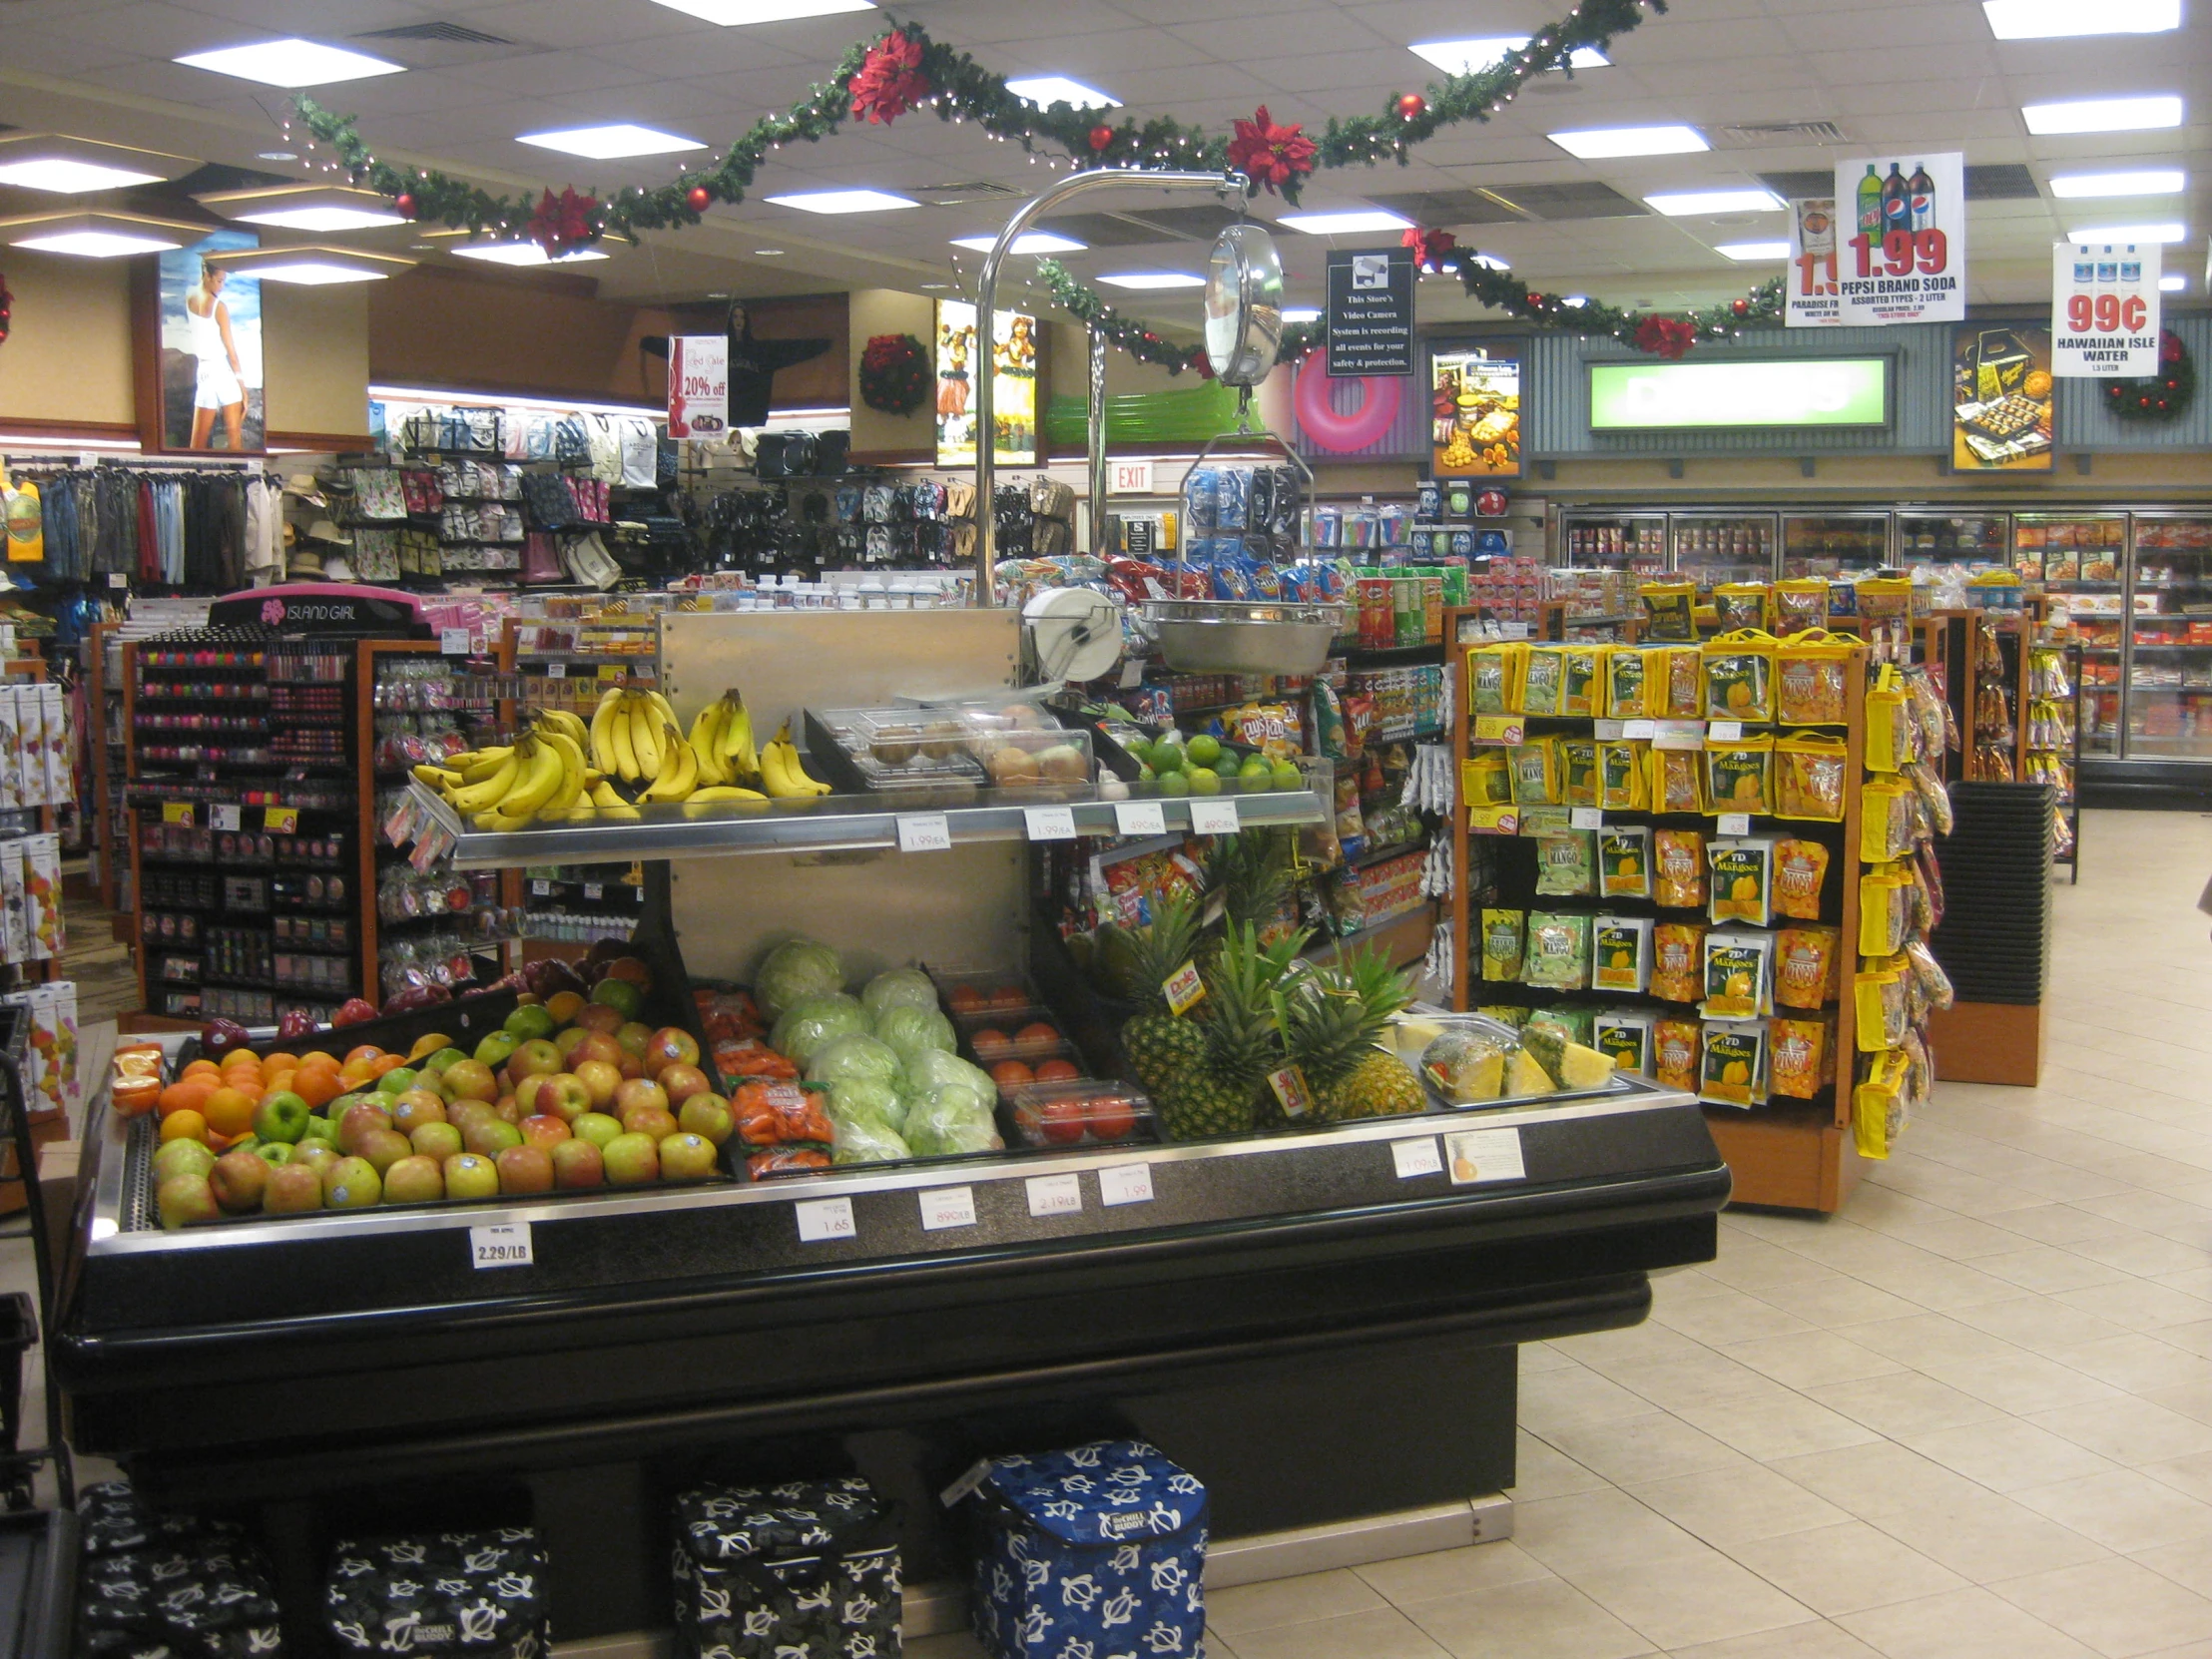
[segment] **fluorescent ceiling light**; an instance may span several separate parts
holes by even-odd
[[[342,186],[298,184],[202,194],[195,199],[213,211],[236,221],[320,234],[403,224],[407,222],[381,193]]]
[[[1409,48],[1414,54],[1452,75],[1465,75],[1479,72],[1496,64],[1508,53],[1527,46],[1529,36],[1508,36],[1435,41],[1412,44]],[[1570,55],[1568,64],[1577,69],[1609,66],[1610,60],[1595,48],[1576,48]]]
[[[390,272],[338,264],[327,260],[295,258],[288,261],[255,268],[245,274],[259,278],[281,281],[301,285],[329,285],[388,278]]]
[[[1787,241],[1770,241],[1719,245],[1714,251],[1738,263],[1785,261],[1791,256],[1791,244]]]
[[[96,211],[35,215],[0,222],[0,239],[11,246],[79,257],[110,258],[179,249],[201,240],[207,233],[205,227],[129,214]]]
[[[132,172],[59,157],[0,161],[0,184],[58,194],[82,194],[161,182],[161,175]]]
[[[721,26],[738,26],[783,21],[874,9],[873,0],[657,0],[661,4]]]
[[[1787,209],[1784,202],[1765,190],[1746,188],[1739,189],[1645,195],[1644,202],[1663,216],[1672,217],[1706,216],[1747,212],[1778,212]]]
[[[1709,151],[1710,145],[1700,133],[1687,125],[1667,125],[1567,131],[1548,135],[1553,143],[1582,160],[1612,159]]]
[[[2176,222],[2129,225],[2081,228],[2068,231],[2068,240],[2077,243],[2117,245],[2122,244],[2167,244],[2187,241],[2186,225]]]
[[[2025,39],[2171,31],[2181,26],[2181,0],[2104,0],[2094,5],[2084,5],[2078,0],[1983,0],[1983,9],[1994,36],[1999,39]]]
[[[306,87],[402,72],[405,66],[361,53],[296,38],[283,39],[182,56],[174,60],[181,64],[284,88]]]
[[[2168,274],[2161,276],[2159,284],[2160,290],[2166,292],[2180,292],[2185,290],[2187,285],[2187,277],[2180,274]]]
[[[2140,171],[2053,176],[2049,182],[2051,194],[2058,199],[2104,198],[2176,194],[2186,190],[2188,176],[2179,168]]]
[[[1099,282],[1127,289],[1163,289],[1203,287],[1206,280],[1203,276],[1191,274],[1167,272],[1134,272],[1099,276]]]
[[[181,241],[152,235],[85,230],[70,232],[56,232],[25,237],[12,242],[12,246],[45,252],[91,258],[126,257],[144,253],[172,251],[185,245]]]
[[[312,208],[278,209],[237,216],[244,222],[320,234],[401,224],[407,221],[395,212],[378,213],[364,209],[329,206]]]
[[[1027,232],[1017,237],[1009,250],[1014,255],[1047,255],[1086,251],[1087,245],[1075,240],[1045,232]],[[997,244],[994,236],[979,236],[952,240],[951,245],[987,253]]]
[[[1310,322],[1319,321],[1324,313],[1317,307],[1284,307],[1280,313],[1284,322]]]
[[[1409,229],[1412,222],[1396,214],[1382,210],[1364,209],[1284,215],[1277,223],[1316,237]]]
[[[2151,96],[2134,98],[2090,100],[2023,106],[2021,114],[2031,135],[2057,135],[2141,130],[2178,127],[2183,121],[2183,101],[2177,96]]]
[[[789,194],[766,197],[769,203],[825,215],[845,215],[911,208],[919,205],[908,198],[869,189],[852,189]]]
[[[28,133],[0,139],[0,184],[64,195],[83,194],[161,182],[183,176],[199,164],[184,158],[60,134]]]
[[[682,152],[707,148],[704,143],[635,124],[622,123],[520,135],[517,142],[602,161]]]
[[[533,242],[513,243],[480,243],[455,247],[450,250],[456,256],[516,267],[529,267],[608,259],[609,255],[595,248],[578,249],[563,255],[557,260],[548,255],[542,246]]]
[[[1474,265],[1481,269],[1496,272],[1505,272],[1511,269],[1509,262],[1497,256],[1476,251],[1469,258]]]
[[[311,246],[224,251],[207,255],[209,265],[232,274],[305,285],[325,285],[387,278],[412,268],[414,261],[329,246]]]
[[[1006,85],[1015,95],[1042,108],[1057,102],[1065,102],[1078,109],[1121,108],[1121,101],[1101,91],[1063,76],[1044,76],[1009,80]]]

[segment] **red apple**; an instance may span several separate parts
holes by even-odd
[[[671,1026],[651,1032],[641,1055],[649,1075],[657,1076],[660,1070],[671,1064],[697,1065],[701,1054],[698,1043],[686,1030]]]
[[[639,1057],[642,1061],[654,1033],[652,1028],[639,1021],[629,1021],[620,1026],[615,1033],[616,1039],[626,1052]]]
[[[540,1094],[547,1089],[554,1078],[563,1074],[557,1072],[528,1074],[519,1078],[513,1091],[515,1102],[525,1117],[550,1110],[551,1098],[549,1092],[545,1101],[541,1103]]]
[[[361,998],[348,998],[332,1015],[332,1026],[343,1027],[375,1020],[380,1016],[375,1004]]]
[[[554,1173],[554,1186],[560,1189],[578,1189],[599,1187],[605,1184],[604,1160],[599,1147],[589,1139],[572,1138],[556,1144],[550,1152]]]
[[[424,1203],[445,1197],[445,1183],[439,1163],[432,1157],[418,1153],[399,1159],[383,1172],[385,1202],[394,1203]]]
[[[644,1074],[643,1062],[638,1055],[625,1051],[617,1063],[618,1070],[625,1079],[641,1078]]]
[[[249,1150],[239,1149],[218,1158],[206,1177],[217,1203],[224,1211],[236,1214],[254,1211],[262,1205],[273,1167]]]
[[[447,1121],[446,1103],[431,1090],[417,1088],[406,1091],[393,1102],[389,1110],[392,1129],[403,1135],[411,1135],[413,1129],[423,1124]]]
[[[556,1032],[551,1040],[564,1059],[564,1063],[573,1063],[573,1055],[575,1048],[592,1034],[588,1029],[580,1026],[570,1025]]]
[[[711,1084],[705,1073],[694,1063],[682,1061],[672,1061],[662,1067],[654,1079],[666,1094],[672,1107],[678,1107],[695,1095],[711,1092]]]
[[[360,1140],[371,1130],[390,1131],[394,1124],[389,1113],[379,1107],[363,1104],[349,1109],[339,1123],[336,1140],[339,1151],[347,1156],[358,1156]]]
[[[653,1138],[641,1133],[625,1132],[609,1142],[603,1150],[603,1162],[607,1183],[617,1186],[643,1185],[657,1181],[660,1173],[658,1144]]]
[[[594,1032],[611,1035],[625,1023],[620,1011],[612,1006],[588,1002],[576,1015],[576,1024]]]
[[[621,1120],[625,1132],[647,1134],[658,1142],[680,1131],[676,1117],[664,1107],[640,1106],[622,1113]]]
[[[596,1058],[583,1061],[576,1065],[573,1075],[583,1085],[594,1108],[603,1108],[612,1102],[624,1079],[618,1065],[610,1061]]]
[[[461,1130],[449,1122],[420,1125],[409,1137],[414,1152],[442,1165],[444,1159],[462,1152],[465,1148]]]
[[[696,1182],[711,1178],[717,1170],[717,1146],[704,1136],[692,1133],[678,1132],[665,1137],[659,1142],[658,1153],[662,1178],[669,1182]]]
[[[692,1096],[684,1101],[678,1117],[680,1130],[700,1135],[719,1146],[728,1140],[734,1129],[734,1119],[728,1100],[718,1095],[706,1093]]]
[[[581,1064],[588,1061],[598,1061],[618,1065],[626,1052],[618,1041],[609,1033],[591,1030],[570,1052],[569,1061],[571,1071],[580,1073]]]
[[[494,1157],[501,1151],[521,1144],[521,1133],[514,1124],[499,1118],[477,1116],[462,1130],[463,1142],[467,1151],[489,1158]]]
[[[553,1168],[550,1156],[541,1146],[514,1146],[504,1150],[494,1159],[501,1195],[525,1195],[550,1191],[553,1184]]]
[[[540,1038],[524,1042],[507,1061],[508,1076],[518,1083],[527,1076],[559,1073],[563,1068],[566,1061],[550,1041]]]
[[[510,1124],[518,1123],[524,1114],[514,1094],[508,1092],[501,1094],[493,1104],[492,1110],[495,1117]]]
[[[558,1116],[565,1122],[572,1123],[576,1117],[593,1108],[594,1102],[589,1088],[576,1076],[565,1074],[556,1074],[540,1087],[538,1109],[540,1113]]]
[[[278,1214],[317,1210],[323,1206],[320,1176],[314,1164],[299,1162],[295,1155],[294,1161],[271,1170],[263,1195],[264,1214]]]
[[[492,1100],[498,1092],[491,1067],[478,1060],[467,1059],[454,1063],[439,1074],[439,1083],[449,1100],[467,1099]]]
[[[461,1153],[446,1159],[442,1169],[446,1194],[448,1198],[481,1200],[496,1196],[500,1190],[497,1168],[491,1158],[473,1153]]]
[[[311,1172],[319,1182],[324,1172],[339,1161],[339,1154],[335,1147],[321,1140],[309,1139],[296,1144],[290,1166],[304,1168]],[[318,1192],[317,1203],[309,1208],[320,1208]]]
[[[571,1137],[570,1125],[561,1117],[550,1114],[539,1114],[524,1119],[518,1127],[524,1146],[536,1146],[549,1152],[552,1147]]]
[[[374,1168],[379,1178],[394,1164],[410,1156],[413,1150],[411,1141],[395,1129],[369,1130],[359,1138],[357,1155]]]
[[[634,1109],[650,1107],[666,1111],[670,1104],[668,1094],[658,1083],[642,1078],[633,1078],[625,1081],[616,1091],[613,1103],[617,1116],[625,1116]]]

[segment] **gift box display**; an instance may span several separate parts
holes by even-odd
[[[280,1653],[278,1610],[266,1564],[239,1526],[156,1511],[143,1503],[125,1481],[88,1487],[79,1500],[83,1558],[78,1577],[77,1652],[89,1659],[257,1659]]]
[[[901,1651],[901,1551],[886,1540],[889,1511],[863,1477],[848,1476],[760,1487],[703,1487],[678,1495],[673,1566],[678,1653],[690,1659],[894,1659]]]
[[[978,1638],[994,1659],[1056,1659],[1065,1654],[1089,1654],[1099,1659],[1198,1655],[1205,1621],[1203,1590],[1207,1505],[1204,1484],[1143,1441],[1117,1439],[1034,1456],[993,1458],[972,1494],[983,1510],[986,1538],[976,1564],[970,1611]]]
[[[474,1659],[538,1659],[548,1644],[548,1561],[532,1527],[505,1528],[369,1540],[340,1540],[335,1544],[325,1590],[325,1625],[340,1646],[359,1651],[468,1654]]]

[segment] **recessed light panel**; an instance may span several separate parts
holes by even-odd
[[[1983,9],[1993,34],[2000,39],[2025,39],[2171,31],[2181,26],[2181,0],[2104,0],[2089,6],[2078,0],[1983,0]]]
[[[737,26],[783,21],[876,9],[872,0],[657,0],[661,4],[718,25]]]
[[[1755,188],[1646,195],[1643,199],[1647,205],[1666,217],[1689,217],[1751,212],[1784,211],[1786,204],[1769,192]]]
[[[1101,91],[1063,76],[1045,76],[1008,80],[1007,87],[1015,95],[1042,108],[1057,102],[1065,102],[1078,109],[1121,108],[1121,101]]]
[[[32,215],[0,222],[0,241],[10,246],[79,257],[110,258],[173,250],[190,245],[206,235],[205,227],[133,214],[90,210]]]
[[[2180,274],[2168,274],[2161,276],[2159,284],[2160,290],[2164,292],[2178,292],[2185,291],[2187,284],[2187,277]]]
[[[2068,231],[2068,240],[2077,243],[2108,244],[2169,244],[2187,241],[2187,226],[2177,222],[2155,223],[2081,228]]]
[[[50,133],[22,133],[0,139],[0,184],[64,195],[87,194],[161,182],[183,176],[199,164],[188,159],[126,146]]]
[[[2183,120],[2183,102],[2178,96],[2161,96],[2076,101],[2024,106],[2021,113],[2030,134],[2056,135],[2177,128]]]
[[[1529,36],[1511,36],[1432,41],[1410,45],[1410,51],[1451,75],[1473,74],[1494,66],[1508,53],[1526,47]],[[1579,69],[1609,66],[1610,60],[1595,48],[1584,47],[1573,50],[1569,59],[1571,67]]]
[[[1364,209],[1285,215],[1277,223],[1310,235],[1323,236],[1403,230],[1411,227],[1410,221],[1396,214],[1382,210]]]
[[[1085,251],[1088,245],[1065,237],[1043,232],[1026,232],[1016,238],[1008,252],[1017,255],[1050,255]],[[996,238],[991,236],[952,239],[952,246],[988,253],[996,244]]]
[[[594,248],[577,249],[554,259],[536,242],[514,243],[478,243],[453,248],[451,252],[459,257],[515,267],[528,267],[609,259],[605,252]]]
[[[918,203],[904,197],[868,189],[812,192],[772,196],[764,199],[770,203],[821,215],[846,215],[914,208]]]
[[[171,251],[184,246],[181,241],[147,235],[91,230],[31,235],[14,241],[10,246],[65,255],[93,258],[126,257],[144,253]]]
[[[2187,175],[2179,169],[2154,170],[2054,176],[2049,182],[2052,197],[2062,199],[2113,198],[2177,194],[2187,189]]]
[[[1714,250],[1732,261],[1741,263],[1776,262],[1789,260],[1793,246],[1787,241],[1773,241],[1720,245]]]
[[[1700,132],[1685,125],[1661,125],[1657,126],[1578,130],[1549,134],[1551,141],[1572,155],[1584,160],[1613,159],[1708,151],[1710,146]]]
[[[0,184],[58,194],[85,194],[161,182],[161,175],[140,173],[59,157],[0,160]]]
[[[295,184],[201,194],[194,199],[212,211],[239,222],[320,234],[397,225],[407,222],[379,192],[338,185]]]
[[[634,124],[625,123],[518,135],[518,142],[596,160],[611,160],[705,149],[705,143]]]
[[[1110,285],[1131,290],[1149,290],[1200,287],[1205,286],[1205,277],[1196,275],[1183,273],[1147,273],[1137,272],[1099,276],[1098,281]]]
[[[209,254],[206,261],[213,267],[236,275],[305,285],[324,285],[386,278],[411,269],[414,261],[330,246],[228,250]]]
[[[182,56],[173,60],[184,65],[285,88],[307,87],[402,72],[405,66],[346,49],[297,38],[283,39]]]

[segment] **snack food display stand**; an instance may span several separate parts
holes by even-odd
[[[153,1223],[146,1160],[154,1125],[95,1109],[54,1358],[81,1448],[117,1457],[160,1500],[276,1510],[296,1542],[278,1574],[303,1574],[347,1506],[425,1482],[520,1481],[555,1564],[554,1628],[570,1639],[665,1623],[659,1531],[666,1490],[702,1457],[779,1435],[841,1439],[879,1485],[907,1496],[908,1578],[951,1575],[954,1552],[929,1494],[980,1452],[1034,1448],[1082,1426],[1126,1422],[1205,1473],[1218,1541],[1421,1512],[1429,1547],[1476,1536],[1470,1501],[1511,1483],[1516,1342],[1635,1323],[1648,1309],[1652,1271],[1709,1259],[1730,1179],[1692,1097],[1622,1076],[1599,1091],[1479,1112],[1442,1112],[1219,1141],[1063,1147],[821,1171],[797,1177],[241,1220],[167,1233]],[[665,1017],[693,1022],[684,977],[742,979],[768,945],[801,930],[835,946],[861,972],[902,964],[1051,971],[1028,920],[1043,826],[1016,807],[947,810],[945,850],[900,851],[899,803],[834,797],[758,814],[703,813],[455,835],[456,865],[653,858],[639,952],[653,967]],[[662,619],[660,682],[683,719],[739,679],[763,710],[833,708],[1006,689],[1017,681],[1018,615],[975,612],[671,614]],[[375,1040],[401,1043],[434,1028],[467,1044],[513,1008],[499,992],[386,1019]],[[1327,797],[1295,790],[1246,799],[1247,823],[1319,819]],[[1068,810],[1080,834],[1112,833],[1113,805],[1081,791]],[[303,1046],[352,1046],[359,1029],[321,1033]],[[1169,828],[1186,826],[1193,803],[1168,801]]]

